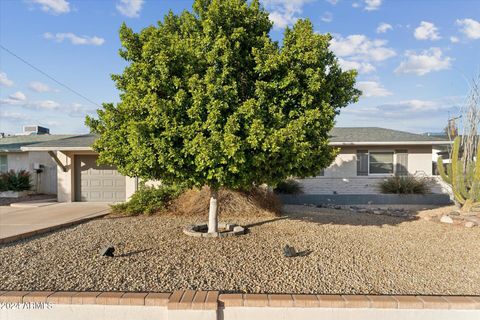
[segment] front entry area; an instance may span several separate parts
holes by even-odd
[[[125,176],[121,175],[114,167],[104,165],[100,166],[96,164],[97,155],[75,155],[75,201],[92,202],[117,202],[126,200],[126,181]]]

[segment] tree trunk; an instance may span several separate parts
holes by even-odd
[[[218,197],[218,190],[212,189],[211,188],[210,195],[209,218],[208,227],[208,233],[213,233],[218,232],[218,203],[217,205]]]

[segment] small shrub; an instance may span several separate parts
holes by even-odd
[[[412,176],[396,176],[390,177],[380,183],[380,189],[382,193],[397,194],[424,194],[430,192],[430,182],[427,178],[423,178]]]
[[[15,170],[11,170],[0,175],[0,190],[3,191],[11,190],[12,191],[21,191],[30,190],[32,186],[30,182],[30,173],[25,170],[13,171]]]
[[[141,186],[132,196],[128,202],[112,205],[112,213],[116,214],[135,215],[139,215],[144,214],[149,215],[165,209],[171,201],[179,196],[183,190],[182,187],[161,185],[157,187],[149,186]]]
[[[261,216],[268,217],[276,216],[280,214],[281,202],[277,195],[273,192],[268,190],[268,188],[258,187],[252,187],[247,190],[234,190],[223,188],[219,188],[218,201],[218,214],[221,216],[237,216],[246,217],[250,216],[255,217]],[[178,215],[191,216],[195,215],[200,216],[204,216],[209,212],[210,193],[210,189],[206,186],[200,189],[195,188],[189,189],[182,193],[177,199],[173,200],[168,209],[170,213]]]
[[[302,187],[296,180],[292,179],[287,179],[277,184],[276,188],[273,190],[277,193],[286,194],[299,194],[303,193],[303,189]]]

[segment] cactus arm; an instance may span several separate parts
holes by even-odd
[[[477,147],[477,152],[475,161],[475,165],[473,173],[472,184],[470,192],[472,198],[474,202],[478,202],[480,199],[480,141]]]
[[[451,177],[445,170],[445,168],[443,164],[443,159],[440,155],[437,160],[437,166],[439,173],[442,178],[446,183],[451,184]]]
[[[459,203],[463,205],[467,199],[462,191],[466,191],[464,183],[464,179],[462,167],[459,163],[460,137],[456,137],[454,141],[451,160],[451,182],[453,193],[455,198]]]

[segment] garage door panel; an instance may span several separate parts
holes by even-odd
[[[114,181],[110,179],[106,179],[102,181],[104,187],[113,187],[114,185]]]
[[[126,197],[125,186],[125,177],[120,174],[117,170],[110,166],[100,166],[96,164],[97,156],[87,155],[80,155],[75,157],[75,197],[77,201],[111,202],[121,201],[125,201]]]

